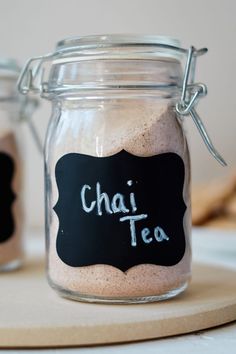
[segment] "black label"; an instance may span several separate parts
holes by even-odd
[[[123,150],[115,155],[107,157],[95,157],[74,153],[66,154],[57,161],[55,172],[59,195],[58,201],[54,208],[59,220],[59,227],[56,245],[58,255],[63,262],[72,267],[80,267],[97,264],[108,264],[125,271],[133,266],[140,264],[152,264],[170,266],[177,264],[183,257],[185,250],[185,236],[183,226],[183,218],[186,208],[183,198],[184,172],[184,162],[176,153],[167,153],[149,157],[137,157]]]
[[[14,219],[12,213],[12,204],[15,198],[15,194],[12,190],[12,182],[14,171],[14,163],[11,157],[7,154],[0,152],[0,171],[1,169],[0,177],[1,175],[0,182],[0,243],[1,243],[9,239],[13,235],[14,231]]]

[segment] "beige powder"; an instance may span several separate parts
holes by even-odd
[[[82,107],[73,109],[70,102],[70,116],[67,115],[68,107],[64,107],[57,127],[54,132],[53,138],[49,144],[50,155],[48,162],[51,174],[52,196],[50,208],[54,207],[58,199],[58,193],[55,178],[55,166],[58,160],[65,154],[74,152],[96,156],[110,156],[124,149],[128,152],[138,156],[150,156],[167,152],[174,152],[181,156],[185,165],[185,179],[183,195],[187,208],[184,218],[184,228],[186,236],[186,251],[181,261],[174,266],[167,267],[150,264],[143,264],[135,266],[124,272],[112,266],[102,264],[83,267],[71,267],[62,262],[56,251],[56,239],[59,225],[57,216],[53,210],[51,216],[48,261],[48,269],[49,281],[54,287],[64,289],[78,294],[103,297],[136,297],[161,295],[184,285],[190,278],[191,251],[190,238],[191,227],[190,223],[191,217],[189,188],[190,178],[189,153],[181,125],[177,120],[172,108],[166,102],[154,99],[129,100],[116,100],[108,105],[101,102],[95,107]]]

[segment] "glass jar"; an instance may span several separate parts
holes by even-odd
[[[8,271],[19,267],[22,263],[23,251],[22,239],[23,229],[23,219],[24,219],[22,202],[22,164],[21,151],[19,141],[20,134],[19,127],[19,112],[21,106],[19,96],[16,90],[16,84],[20,70],[17,64],[14,60],[1,60],[0,61],[0,155],[1,177],[0,217],[0,271]]]
[[[41,143],[38,134],[31,119],[32,114],[38,104],[38,100],[34,98],[22,97],[17,90],[17,82],[20,72],[20,68],[14,59],[0,59],[0,162],[1,174],[0,199],[0,272],[9,271],[18,268],[22,265],[23,257],[23,240],[24,218],[23,195],[23,180],[22,135],[21,122],[27,122],[34,139],[38,147],[42,152]]]
[[[194,101],[197,97],[206,93],[204,85],[187,85],[189,77],[193,81],[193,71],[189,66],[192,57],[194,63],[197,56],[204,53],[205,49],[198,51],[192,48],[190,52],[181,48],[178,41],[167,37],[111,35],[73,38],[59,42],[55,52],[46,56],[31,59],[26,66],[18,83],[21,93],[40,92],[41,96],[52,101],[52,113],[45,144],[45,171],[47,270],[49,283],[60,295],[77,300],[93,302],[132,303],[155,301],[171,298],[186,289],[191,276],[191,243],[190,166],[188,146],[180,114],[192,114],[199,129],[203,129],[193,112]],[[184,79],[181,63],[189,53]]]

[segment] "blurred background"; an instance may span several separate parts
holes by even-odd
[[[51,0],[0,0],[0,57],[15,57],[22,66],[28,58],[53,51],[57,41],[66,37],[82,35],[114,33],[131,33],[165,35],[172,36],[181,40],[183,46],[209,47],[209,53],[198,61],[196,80],[207,84],[209,91],[208,96],[199,103],[198,110],[215,145],[228,163],[229,167],[223,168],[209,155],[196,129],[187,117],[186,121],[191,151],[193,184],[204,182],[223,175],[230,174],[236,165],[236,129],[235,66],[236,48],[235,44],[236,22],[235,18],[236,8],[236,2],[232,0],[199,1],[183,0],[85,0],[69,0],[65,1]],[[42,227],[44,219],[43,206],[44,195],[43,188],[43,161],[36,148],[28,130],[26,126],[22,129],[22,141],[24,145],[26,211],[27,215],[27,224],[34,227]],[[50,103],[42,99],[40,107],[34,115],[33,119],[43,140],[50,115]]]

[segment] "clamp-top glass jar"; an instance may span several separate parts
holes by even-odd
[[[193,85],[193,70],[190,65],[205,49],[198,51],[191,47],[189,51],[180,48],[179,42],[166,37],[144,36],[120,36],[112,35],[75,38],[59,42],[55,53],[32,59],[27,64],[19,82],[19,88],[22,93],[37,92],[52,101],[53,107],[45,145],[46,229],[48,278],[51,286],[61,295],[78,300],[116,303],[145,302],[170,298],[180,293],[187,287],[191,274],[191,252],[190,167],[188,147],[179,114],[190,114],[207,141],[209,149],[214,149],[194,108],[195,99],[206,94],[205,85]],[[188,59],[184,77],[181,66],[182,59]]]
[[[19,95],[16,89],[16,84],[20,69],[14,60],[6,60],[0,59],[0,155],[1,177],[0,192],[1,190],[0,207],[0,271],[7,271],[17,268],[21,265],[23,253],[22,241],[23,225],[22,190],[22,169],[21,150],[19,142],[19,119],[22,99]]]
[[[19,94],[17,90],[17,82],[20,72],[20,68],[14,59],[0,59],[0,161],[1,173],[0,198],[0,272],[13,270],[17,268],[22,264],[23,256],[23,235],[24,223],[23,200],[23,185],[22,181],[23,177],[22,140],[20,125],[21,122],[27,122],[37,144],[40,148],[40,143],[37,132],[30,118],[34,110],[38,104],[38,100],[34,99],[30,99]]]

